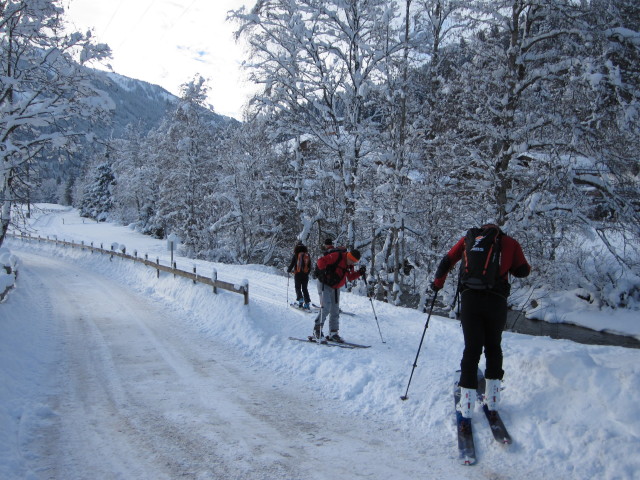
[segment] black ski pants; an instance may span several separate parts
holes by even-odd
[[[296,296],[296,301],[303,299],[305,303],[310,303],[310,296],[308,291],[309,273],[300,273],[294,274],[294,281]]]
[[[502,368],[503,362],[503,357],[501,345],[502,333],[506,323],[507,311],[507,299],[501,295],[487,290],[475,290],[467,289],[461,293],[461,322],[465,345],[461,365],[460,387],[477,389],[477,373],[479,361],[484,347],[484,352],[486,361],[485,378],[492,379],[502,379],[504,372]]]

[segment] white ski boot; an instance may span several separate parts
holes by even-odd
[[[461,387],[461,395],[460,400],[457,406],[457,410],[461,413],[462,417],[466,419],[471,419],[472,417],[475,406],[475,401],[477,393],[475,389],[472,389]]]
[[[484,402],[487,407],[488,411],[497,411],[498,405],[500,401],[501,384],[501,380],[497,379],[486,379],[485,391],[484,398]]]

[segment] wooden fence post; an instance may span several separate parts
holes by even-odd
[[[249,300],[249,286],[248,279],[247,281],[246,279],[242,281],[241,290],[244,296],[244,304],[248,306]]]

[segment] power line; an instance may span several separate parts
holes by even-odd
[[[118,48],[122,47],[122,45],[128,41],[131,35],[131,34],[144,18],[150,9],[156,2],[156,0],[152,0],[145,10],[135,23],[133,28],[131,29],[129,33],[118,46]]]
[[[109,20],[106,25],[102,31],[102,38],[104,38],[105,34],[121,7],[124,2],[124,0],[120,0],[119,4],[118,5],[112,14]]]
[[[164,39],[164,38],[168,32],[172,30],[177,25],[180,20],[191,8],[197,1],[198,0],[192,0],[192,2],[185,8],[183,10],[177,18],[172,22],[171,27],[165,30],[162,35],[159,39],[160,40]]]
[[[191,9],[191,8],[197,1],[198,0],[193,0],[182,12],[176,19],[173,24],[172,27],[172,29],[174,25],[177,24],[180,19],[185,15],[187,11]]]

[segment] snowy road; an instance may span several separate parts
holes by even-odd
[[[28,463],[36,478],[69,479],[101,478],[290,479],[366,478],[371,479],[414,479],[423,477],[428,470],[430,478],[443,478],[447,474],[426,463],[423,452],[393,426],[340,416],[326,399],[315,398],[313,393],[264,371],[254,369],[241,354],[183,327],[178,315],[139,296],[110,279],[66,262],[20,251],[23,264],[20,280],[26,291],[39,293],[32,300],[33,312],[49,324],[59,357],[52,363],[51,420],[27,437],[33,439]]]

